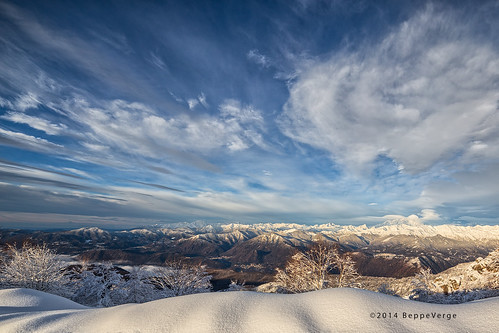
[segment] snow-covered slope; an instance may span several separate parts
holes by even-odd
[[[103,332],[378,332],[495,332],[499,322],[499,297],[458,305],[442,305],[421,303],[358,289],[331,289],[296,295],[264,294],[252,292],[234,292],[201,294],[170,298],[142,304],[131,304],[102,309],[81,308],[69,301],[40,292],[23,289],[11,290],[0,290],[0,332]],[[384,313],[392,318],[382,318]]]

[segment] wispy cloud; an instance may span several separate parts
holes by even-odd
[[[248,59],[254,62],[264,68],[270,67],[271,63],[269,59],[258,51],[257,49],[252,49],[254,50],[250,50],[247,55]]]
[[[0,118],[16,123],[26,124],[49,135],[58,135],[71,136],[78,139],[79,150],[73,153],[71,149],[58,149],[60,155],[68,154],[73,159],[84,161],[95,161],[99,158],[108,159],[110,155],[114,156],[115,162],[124,161],[130,153],[145,158],[152,158],[158,160],[165,160],[167,156],[178,163],[214,171],[218,169],[204,157],[215,151],[239,151],[248,149],[253,146],[265,148],[262,132],[264,128],[263,119],[260,112],[251,106],[242,106],[237,100],[230,100],[221,105],[219,115],[189,115],[184,113],[173,116],[162,115],[153,108],[142,103],[128,102],[121,100],[99,101],[99,107],[81,96],[71,99],[53,100],[50,105],[72,123],[71,127],[61,123],[53,123],[45,119],[18,112],[8,112]],[[40,151],[62,147],[43,138],[39,138],[22,133],[1,129],[0,136],[3,143],[18,147],[28,147],[33,150]],[[206,104],[204,93],[199,98]]]
[[[105,25],[99,24],[88,30],[93,38],[89,38],[83,34],[73,34],[64,29],[59,29],[48,21],[39,20],[36,15],[20,6],[6,2],[1,2],[2,14],[14,25],[14,30],[11,25],[7,26],[15,31],[10,35],[6,35],[4,42],[9,44],[9,51],[0,61],[0,68],[13,85],[22,92],[30,88],[37,94],[43,84],[45,89],[51,88],[48,81],[33,80],[33,76],[52,77],[44,74],[46,66],[39,61],[39,57],[51,59],[49,61],[69,65],[74,73],[79,73],[85,80],[74,80],[71,75],[67,76],[52,72],[57,75],[59,80],[64,81],[64,87],[74,89],[78,86],[84,86],[89,83],[105,89],[110,87],[138,100],[150,100],[163,105],[171,105],[163,99],[162,93],[152,87],[149,77],[136,68],[132,52],[125,36],[110,30]],[[30,107],[37,101],[26,96],[25,107]],[[157,56],[150,60],[161,66],[161,57]],[[101,37],[94,36],[100,28]],[[9,40],[12,36],[17,37],[14,41]]]
[[[438,12],[430,5],[396,28],[377,45],[360,47],[360,51],[352,52],[345,51],[333,55],[329,60],[317,62],[302,72],[290,88],[290,96],[280,121],[280,127],[284,133],[295,140],[329,151],[334,159],[349,168],[364,171],[370,169],[374,160],[379,156],[388,156],[402,166],[406,172],[417,173],[427,170],[436,164],[453,160],[456,154],[466,153],[469,142],[477,140],[487,145],[498,140],[494,130],[499,126],[497,115],[499,60],[498,49],[488,42],[475,38],[473,27],[461,25],[457,16],[450,12]]]
[[[198,106],[198,105],[202,105],[204,108],[208,108],[209,106],[209,104],[207,102],[206,96],[202,91],[199,96],[197,98],[193,98],[187,99],[187,103],[190,110],[192,110]]]
[[[157,67],[163,70],[164,70],[167,68],[165,63],[164,62],[161,58],[161,57],[156,54],[152,52],[151,51],[150,57],[150,61]]]
[[[150,183],[138,181],[131,181],[134,183],[148,186],[163,190],[173,191],[180,192],[184,192],[182,190],[166,186],[163,185]]]
[[[25,170],[31,170],[37,172],[42,171],[40,172],[46,173],[69,177],[73,178],[82,179],[81,175],[87,178],[88,174],[87,173],[77,170],[70,168],[65,168],[73,174],[68,173],[55,170],[50,170],[38,167],[26,165],[27,164],[18,163],[8,160],[0,159],[0,169],[2,166],[6,166],[10,169]]]
[[[250,105],[246,106],[241,105],[239,101],[233,99],[229,99],[224,101],[220,106],[221,115],[228,118],[232,118],[242,123],[248,123],[263,124],[263,118],[261,112],[257,110]]]
[[[44,171],[40,172],[36,172],[35,169],[29,170],[5,168],[0,165],[0,177],[6,181],[10,183],[15,183],[37,185],[53,187],[53,188],[68,189],[86,191],[92,191],[96,189],[87,185],[79,184],[76,182],[70,182],[57,179],[54,175]]]
[[[66,125],[60,123],[58,124],[52,123],[45,119],[28,115],[24,113],[14,112],[9,112],[4,115],[0,117],[9,121],[22,124],[26,124],[31,127],[38,130],[42,131],[50,135],[59,135],[67,129]]]
[[[199,103],[205,107],[206,108],[210,107],[209,106],[208,102],[207,104],[207,99],[205,94],[202,91],[201,93],[198,97],[198,99]]]
[[[42,138],[32,136],[24,134],[25,133],[11,131],[0,128],[0,143],[8,146],[17,147],[30,150],[37,151],[53,152],[55,150],[62,148],[62,146],[48,141]]]
[[[196,107],[199,103],[198,99],[188,99],[187,102],[189,109],[192,110]]]
[[[19,96],[12,102],[2,98],[0,98],[0,106],[10,109],[17,110],[24,112],[28,109],[33,109],[38,107],[41,103],[38,96],[32,92],[28,92]]]

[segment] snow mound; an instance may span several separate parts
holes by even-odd
[[[62,297],[30,289],[7,289],[5,290],[0,290],[0,315],[16,312],[50,311],[55,310],[78,309],[88,309],[84,306]]]
[[[72,302],[51,295],[24,289],[0,291],[1,309],[6,304],[15,304],[28,305],[24,310],[14,309],[0,313],[0,332],[211,332],[414,332],[494,332],[499,324],[499,298],[492,298],[464,304],[454,305],[429,304],[405,300],[391,296],[358,289],[331,289],[294,295],[267,294],[252,292],[207,293],[164,299],[142,304],[131,304],[99,309],[78,307]],[[54,303],[56,308],[67,305],[66,310],[54,308]],[[391,314],[392,318],[382,318]],[[396,312],[398,318],[393,318]]]

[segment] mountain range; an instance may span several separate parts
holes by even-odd
[[[18,229],[0,229],[0,245],[10,243],[20,244],[27,239],[37,242],[45,242],[59,253],[91,261],[109,261],[115,263],[134,265],[146,264],[159,265],[166,260],[179,259],[206,264],[214,276],[243,280],[257,284],[270,281],[276,267],[283,267],[288,259],[295,251],[304,249],[315,241],[336,243],[342,252],[348,252],[356,260],[359,271],[362,275],[400,278],[414,275],[423,267],[429,267],[433,273],[438,273],[458,264],[472,261],[499,248],[499,226],[487,225],[468,226],[452,225],[427,225],[419,223],[386,223],[372,227],[329,224],[307,225],[282,223],[276,224],[215,224],[183,223],[168,225],[158,225],[126,230],[105,230],[97,227],[50,231],[34,231]]]

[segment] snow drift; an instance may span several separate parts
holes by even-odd
[[[209,293],[169,298],[142,304],[129,304],[108,308],[88,308],[60,297],[28,289],[0,290],[0,332],[213,332],[417,332],[495,332],[499,324],[499,298],[491,298],[464,304],[452,305],[429,304],[410,301],[386,295],[358,289],[329,289],[307,293],[290,295],[242,292]]]

